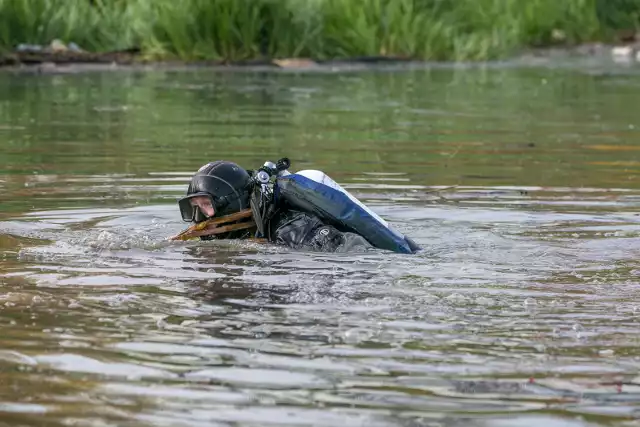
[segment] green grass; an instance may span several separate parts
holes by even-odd
[[[20,43],[47,44],[56,38],[69,42],[74,41],[89,50],[96,51],[123,49],[138,43],[146,28],[136,24],[139,5],[131,1],[101,0],[48,0],[0,0],[0,45],[7,49],[12,48]]]
[[[640,0],[179,0],[0,0],[0,50],[10,50],[20,43],[46,44],[56,38],[66,42],[73,42],[90,51],[105,51],[139,47],[147,57],[157,58],[242,60],[264,57],[305,57],[324,59],[379,55],[399,56],[427,60],[483,60],[505,57],[527,47],[611,39],[619,29],[632,30],[640,28]]]

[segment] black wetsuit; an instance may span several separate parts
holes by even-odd
[[[341,252],[363,250],[373,247],[361,236],[355,233],[339,231],[335,226],[325,224],[316,215],[294,210],[287,210],[276,215],[268,224],[267,230],[268,240],[278,244],[283,244],[295,249],[328,252]]]
[[[324,252],[349,252],[366,250],[372,247],[366,239],[359,235],[351,232],[344,232],[331,225],[327,225],[318,217],[309,213],[288,209],[276,213],[266,224],[264,238],[273,243],[287,246],[294,249]],[[241,239],[253,237],[256,230],[239,230],[221,235],[203,237],[202,240],[219,239]]]

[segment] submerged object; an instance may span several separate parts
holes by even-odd
[[[361,235],[375,247],[401,253],[414,253],[421,249],[414,241],[392,228],[389,224],[323,172],[318,170],[303,170],[296,173],[289,173],[283,174],[276,179],[274,186],[274,200],[276,204],[285,203],[295,209],[312,213],[342,231],[349,231]]]

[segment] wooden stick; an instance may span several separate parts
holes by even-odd
[[[190,233],[186,236],[182,236],[180,240],[186,240],[191,238],[209,235],[215,235],[225,233],[231,231],[251,228],[256,226],[255,221],[248,221],[240,223],[227,225],[217,227],[207,228],[200,230],[194,231]]]
[[[178,234],[169,238],[169,240],[187,240],[192,238],[210,234],[218,234],[237,229],[248,228],[255,226],[255,222],[251,221],[243,222],[239,224],[235,224],[219,227],[220,225],[246,218],[251,218],[252,214],[252,209],[245,209],[245,210],[232,214],[217,218],[210,219],[193,225],[184,230]],[[242,227],[232,228],[227,227],[238,226],[242,224]]]

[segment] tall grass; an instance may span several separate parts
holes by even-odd
[[[145,30],[144,26],[139,25],[143,22],[139,14],[139,6],[135,1],[117,0],[0,0],[0,46],[10,49],[21,43],[38,44],[48,44],[54,39],[73,41],[87,49],[94,51],[114,50],[127,48],[138,43]]]
[[[99,51],[140,47],[145,55],[160,58],[241,60],[263,57],[309,57],[319,59],[379,55],[388,55],[437,60],[480,60],[502,57],[528,46],[544,46],[555,43],[574,43],[611,37],[616,29],[635,29],[640,27],[640,0],[181,0],[0,0],[0,49],[11,49],[20,43],[48,43],[55,38],[76,43],[88,50]]]
[[[153,16],[150,28],[151,37],[145,39],[145,48],[160,55],[169,53],[185,59],[215,58],[238,59],[258,56],[259,52],[257,43],[262,23],[261,16],[264,0],[206,0],[164,1],[153,2],[149,14]]]

